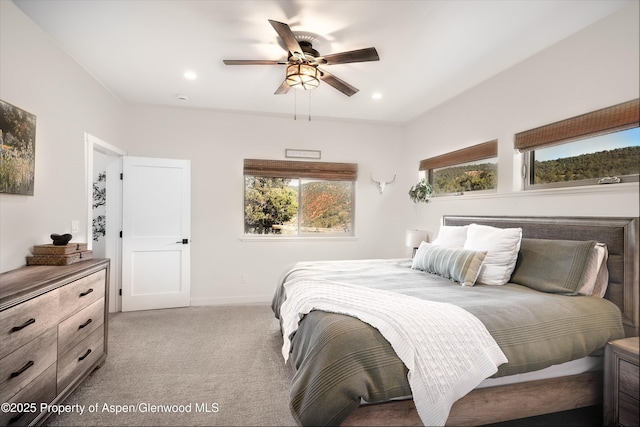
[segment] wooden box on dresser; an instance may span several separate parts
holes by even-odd
[[[609,342],[605,349],[604,411],[604,426],[640,426],[639,393],[639,337],[631,337]]]
[[[2,407],[0,414],[0,426],[33,425],[42,423],[50,413],[46,406],[61,403],[93,370],[103,364],[107,356],[108,295],[109,259],[95,259],[64,266],[27,266],[0,274],[0,400]]]

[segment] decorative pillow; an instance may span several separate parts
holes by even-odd
[[[454,248],[463,248],[467,237],[467,231],[469,226],[449,226],[441,225],[436,239],[431,243],[434,245],[447,247]]]
[[[463,286],[473,286],[475,283],[482,265],[486,252],[474,251],[461,249],[449,248],[444,247],[422,242],[413,260],[412,268],[435,274],[445,278],[453,280],[459,283]]]
[[[467,233],[467,238],[464,245],[464,249],[487,252],[482,269],[477,280],[480,283],[488,285],[503,285],[508,282],[514,269],[517,260],[522,234],[522,228],[498,228],[484,225],[470,224]]]
[[[578,295],[596,296],[602,298],[606,292],[609,277],[607,265],[608,253],[607,246],[603,243],[596,243],[590,254],[581,282],[578,289]]]
[[[595,245],[596,241],[582,241],[531,239],[522,239],[517,265],[511,278],[511,282],[523,285],[539,291],[567,295],[577,295]]]

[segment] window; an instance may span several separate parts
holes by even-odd
[[[426,172],[428,182],[432,185],[435,195],[463,194],[467,192],[490,191],[497,189],[497,140],[494,140],[420,161],[420,171]]]
[[[348,163],[311,162],[245,159],[244,170],[245,187],[244,196],[244,234],[249,235],[326,236],[353,236],[355,179],[357,179],[357,165]]]
[[[514,140],[514,147],[524,152],[524,163],[527,172],[524,177],[525,189],[565,187],[638,181],[640,169],[640,105],[637,99],[631,101],[544,126],[517,134]]]

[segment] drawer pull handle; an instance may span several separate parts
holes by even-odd
[[[34,363],[32,360],[30,360],[20,369],[17,371],[11,373],[10,378],[14,378],[19,376],[20,375],[35,364]]]
[[[19,331],[31,324],[35,323],[36,320],[34,318],[30,318],[30,319],[20,326],[16,326],[11,329],[11,333]]]
[[[92,321],[92,319],[88,319],[85,323],[79,326],[78,329],[82,329],[89,325]]]
[[[79,294],[79,297],[83,297],[93,292],[93,288],[91,288],[86,291]]]
[[[82,361],[87,357],[88,357],[92,350],[90,349],[88,349],[84,355],[80,357],[79,357],[78,361]]]

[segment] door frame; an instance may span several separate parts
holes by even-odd
[[[109,286],[109,293],[111,297],[109,303],[109,312],[121,311],[121,299],[117,297],[121,286],[121,258],[122,254],[119,234],[122,222],[122,185],[120,179],[120,174],[122,170],[122,157],[127,155],[127,152],[100,139],[90,134],[85,131],[85,196],[86,216],[85,220],[86,230],[87,249],[91,250],[93,246],[93,228],[92,224],[93,216],[93,186],[94,152],[96,151],[108,156],[117,158],[108,166],[106,187],[108,196],[106,218],[106,245],[107,257],[111,259]]]

